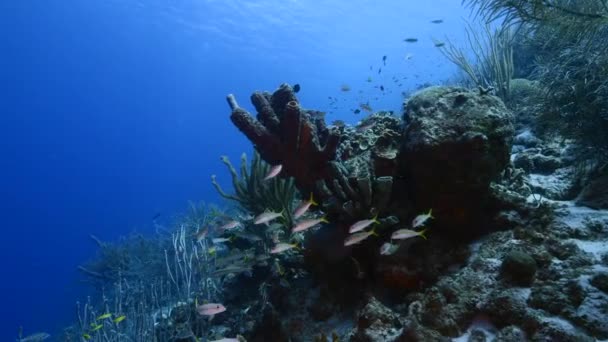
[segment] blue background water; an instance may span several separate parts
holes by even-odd
[[[225,95],[234,92],[241,105],[250,108],[249,95],[253,90],[274,90],[281,82],[300,83],[303,90],[298,94],[304,107],[330,111],[328,121],[340,119],[353,124],[361,118],[350,111],[367,100],[374,109],[400,110],[403,92],[425,82],[437,82],[452,75],[454,68],[434,49],[431,37],[442,39],[446,34],[457,43],[462,37],[462,17],[469,13],[455,0],[434,0],[415,6],[413,1],[325,1],[153,0],[147,1],[11,0],[0,2],[0,174],[2,234],[0,252],[2,263],[0,341],[13,341],[21,324],[27,333],[44,330],[56,335],[74,319],[74,302],[86,294],[75,267],[95,254],[95,247],[88,237],[92,233],[107,241],[132,231],[151,232],[152,217],[160,212],[167,221],[173,213],[184,209],[188,200],[219,201],[209,181],[212,173],[229,189],[228,176],[218,156],[226,154],[236,161],[242,152],[252,150],[246,139],[231,125]],[[411,36],[421,39],[417,44],[404,44],[403,39]],[[332,109],[328,96],[337,97],[337,109]],[[353,89],[346,93],[339,90],[344,83]],[[403,85],[400,89],[391,79],[395,75]],[[438,18],[446,20],[440,25],[429,23]],[[373,86],[385,85],[385,95]],[[382,56],[387,55],[387,66],[382,66]]]

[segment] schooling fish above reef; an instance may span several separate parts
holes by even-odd
[[[209,229],[207,228],[203,229],[201,229],[196,233],[195,234],[195,240],[198,242],[200,242],[206,238],[208,234]]]
[[[240,224],[240,222],[235,220],[231,220],[218,228],[219,231],[221,231],[233,229],[239,226]]]
[[[254,220],[254,224],[262,224],[267,223],[281,216],[282,218],[284,210],[279,213],[268,211],[264,212],[257,216]]]
[[[368,104],[370,103],[366,103],[364,104],[360,104],[360,108],[365,111],[369,113],[372,113],[373,111],[372,107]]]
[[[401,240],[408,239],[414,237],[419,236],[425,239],[426,239],[425,233],[427,229],[420,231],[416,231],[408,229],[401,229],[396,231],[391,235],[391,239],[396,240]]]
[[[399,244],[395,244],[388,242],[387,242],[383,244],[380,249],[380,254],[383,255],[391,255],[395,253],[399,248],[400,246]]]
[[[344,246],[348,246],[360,243],[372,235],[374,235],[378,236],[378,235],[373,228],[371,231],[361,232],[356,233],[348,236],[345,240],[344,242]]]
[[[358,221],[353,224],[349,227],[349,233],[355,233],[360,231],[363,230],[369,226],[374,223],[380,223],[377,219],[377,215],[371,219],[367,219]]]
[[[441,19],[437,19],[429,21],[434,24],[438,24],[443,23],[443,20]]]
[[[120,315],[122,316],[117,317],[112,321],[116,324],[117,324],[121,322],[126,319],[126,316],[124,315]]]
[[[272,254],[277,254],[297,247],[297,244],[279,243],[273,247],[270,252]]]
[[[275,177],[281,172],[282,168],[282,164],[280,164],[272,166],[270,170],[263,180],[266,181]]]
[[[426,214],[421,214],[415,217],[412,222],[412,227],[415,228],[422,226],[427,220],[435,218],[432,215],[432,209],[429,209],[429,212]]]
[[[97,317],[97,320],[102,320],[110,318],[113,315],[110,313],[107,313],[103,314]]]
[[[312,205],[316,206],[319,204],[315,202],[313,198],[313,194],[311,192],[310,197],[310,199],[306,201],[302,201],[299,206],[298,206],[294,212],[294,218],[297,219],[306,213],[308,210]]]
[[[298,223],[293,227],[292,232],[299,232],[304,231],[320,223],[329,223],[329,222],[324,216],[320,218],[305,220],[304,220]]]
[[[198,313],[201,315],[206,316],[210,316],[218,314],[226,311],[226,309],[222,304],[216,303],[211,303],[207,304],[199,305],[196,308]]]
[[[360,126],[359,125],[356,129],[357,132],[362,132],[366,131],[371,128],[374,127],[375,123],[373,122],[365,124],[364,124]]]
[[[410,43],[414,43],[418,42],[418,39],[416,38],[411,37],[409,38],[404,39],[404,42]]]

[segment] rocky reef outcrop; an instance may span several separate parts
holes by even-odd
[[[512,115],[497,97],[484,95],[461,88],[443,87],[430,87],[415,94],[410,98],[405,106],[404,120],[406,125],[400,158],[401,169],[406,179],[406,187],[418,210],[431,207],[437,214],[437,226],[449,231],[461,231],[460,227],[467,224],[469,232],[475,225],[475,221],[483,217],[479,213],[487,211],[490,184],[499,177],[500,173],[509,163],[511,143],[513,134]]]
[[[290,98],[290,109],[298,108],[300,121],[290,131],[316,135],[313,139],[288,139],[280,132],[267,128],[262,114],[256,120],[230,100],[237,125],[254,143],[262,157],[275,154],[274,149],[254,142],[260,137],[250,132],[264,132],[274,140],[296,145],[280,147],[290,150],[309,149],[317,155],[330,146],[333,152],[323,158],[313,157],[318,175],[287,171],[281,176],[297,178],[295,182],[303,191],[312,190],[322,202],[322,209],[332,217],[332,223],[308,237],[303,266],[310,274],[305,286],[294,286],[288,290],[275,285],[273,309],[286,315],[276,325],[293,340],[343,341],[449,341],[454,338],[471,341],[591,341],[595,338],[608,338],[608,275],[607,268],[608,214],[581,206],[583,195],[577,201],[562,201],[564,195],[574,199],[574,164],[568,144],[544,140],[525,130],[515,135],[512,116],[499,99],[460,88],[434,87],[424,89],[409,98],[402,118],[385,113],[374,113],[355,126],[329,127],[316,121],[315,112],[294,105],[295,96],[285,84],[276,93],[263,95],[268,103],[279,103],[281,98]],[[435,218],[429,227],[429,240],[407,240],[393,255],[379,255],[378,248],[389,229],[406,226],[413,216],[432,207]],[[328,242],[329,231],[342,231],[353,221],[379,213],[381,239],[369,241],[345,252],[339,243]],[[275,163],[296,163],[291,160],[271,159]],[[321,257],[322,251],[334,255],[332,259]]]
[[[509,153],[513,131],[511,114],[498,98],[461,88],[443,87],[431,87],[413,95],[408,101],[404,118],[400,119],[387,113],[377,113],[366,118],[356,127],[326,125],[323,113],[302,108],[290,86],[285,84],[273,93],[257,92],[250,97],[258,113],[256,117],[239,107],[233,95],[228,97],[233,122],[252,142],[262,158],[271,164],[283,164],[282,177],[294,177],[296,185],[302,193],[312,192],[322,204],[325,212],[347,225],[357,220],[375,215],[389,220],[384,222],[386,227],[410,220],[417,211],[433,208],[440,226],[446,227],[445,231],[453,232],[455,227],[467,226],[467,232],[475,231],[474,227],[484,216],[481,212],[488,212],[488,199],[491,195],[490,186],[509,162]]]

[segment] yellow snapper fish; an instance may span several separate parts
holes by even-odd
[[[195,238],[197,242],[200,242],[205,239],[208,233],[208,228],[207,228],[199,230],[195,235]]]
[[[320,223],[329,223],[329,222],[324,216],[320,218],[304,220],[298,223],[293,227],[292,232],[299,232],[304,231]]]
[[[360,243],[372,235],[378,236],[378,235],[373,228],[372,230],[368,231],[359,232],[348,236],[345,240],[344,242],[344,246],[348,246]]]
[[[278,243],[271,249],[270,253],[273,254],[277,254],[297,247],[297,244],[279,243]]]
[[[86,340],[90,340],[91,338],[91,336],[89,334],[85,333],[83,333],[82,337]]]
[[[240,222],[235,220],[231,220],[218,228],[220,231],[232,229],[238,227],[240,224]]]
[[[310,195],[310,199],[306,201],[302,201],[300,205],[298,206],[294,212],[294,219],[297,219],[307,212],[311,206],[312,205],[316,206],[319,204],[315,202],[313,198],[313,194],[311,193]]]
[[[399,240],[408,239],[417,236],[419,236],[425,239],[426,239],[425,233],[427,229],[425,229],[421,231],[416,231],[408,229],[401,229],[392,233],[391,238],[391,239],[395,240]]]
[[[121,322],[126,319],[126,316],[124,315],[122,315],[118,317],[113,320],[114,323],[117,324]]]
[[[374,223],[380,223],[377,219],[377,215],[371,219],[367,219],[358,221],[351,225],[349,229],[349,233],[355,233],[363,230],[369,226]]]
[[[110,318],[113,315],[110,313],[106,313],[97,317],[97,320],[102,320]]]
[[[102,328],[103,326],[102,324],[98,324],[96,325],[92,325],[92,327],[91,331],[94,332]]]
[[[380,254],[383,255],[391,255],[395,253],[399,248],[400,246],[399,244],[395,244],[388,242],[387,242],[383,244],[380,249]]]
[[[284,210],[279,213],[269,211],[265,211],[267,212],[262,213],[256,217],[255,216],[254,223],[255,225],[267,223],[281,216],[282,218]]]
[[[412,222],[412,228],[416,228],[421,226],[426,223],[427,220],[435,218],[432,215],[432,207],[427,214],[421,214],[415,217]]]
[[[233,239],[233,237],[228,237],[230,238],[213,238],[212,240],[213,244],[218,244],[222,243],[231,242]]]
[[[280,173],[282,169],[282,165],[280,164],[272,166],[270,170],[263,180],[266,181],[275,177]]]

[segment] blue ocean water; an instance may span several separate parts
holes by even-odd
[[[299,95],[303,106],[328,111],[328,121],[341,120],[353,123],[361,119],[351,111],[367,100],[372,108],[399,111],[404,93],[424,83],[438,83],[452,75],[456,69],[434,48],[432,38],[462,39],[462,17],[469,13],[455,0],[433,0],[416,4],[412,1],[340,1],[284,0],[246,1],[178,0],[122,1],[31,0],[0,2],[0,81],[0,175],[2,231],[0,257],[2,261],[0,341],[13,341],[21,325],[26,332],[47,331],[55,336],[75,319],[75,302],[88,294],[75,267],[95,255],[95,246],[88,236],[92,234],[109,241],[134,231],[150,233],[155,214],[166,220],[185,208],[188,200],[220,201],[210,182],[211,173],[229,187],[228,175],[218,157],[224,154],[237,161],[242,152],[251,152],[250,144],[231,123],[225,96],[233,92],[242,106],[250,109],[249,96],[255,90],[274,90],[283,82],[302,85]],[[406,37],[418,37],[416,45],[403,42]],[[348,93],[339,89],[344,83],[352,88]],[[429,23],[437,18],[445,20],[440,24]]]

